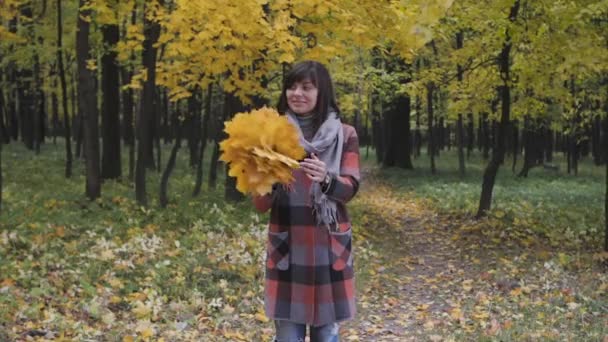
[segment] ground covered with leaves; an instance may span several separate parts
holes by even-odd
[[[263,269],[266,217],[255,213],[249,203],[227,204],[222,199],[222,189],[205,189],[200,197],[192,198],[193,171],[185,167],[176,169],[170,184],[171,202],[166,210],[157,205],[158,174],[149,175],[151,203],[149,209],[136,205],[131,183],[127,180],[105,182],[101,199],[91,202],[83,198],[84,180],[79,162],[73,179],[64,179],[60,147],[46,146],[38,157],[16,145],[4,151],[5,171],[4,202],[0,219],[0,341],[54,340],[59,341],[268,341],[273,333],[272,325],[263,314]],[[476,221],[454,199],[455,207],[440,205],[428,191],[439,188],[401,182],[408,173],[380,170],[368,164],[361,192],[350,206],[354,223],[359,315],[341,328],[344,341],[401,341],[492,340],[511,341],[562,340],[606,341],[608,334],[608,274],[599,251],[599,237],[584,238],[571,227],[559,226],[560,231],[575,231],[569,245],[556,234],[544,234],[536,227],[534,210],[511,210],[499,207],[488,219]],[[178,165],[187,165],[187,160],[181,158]]]

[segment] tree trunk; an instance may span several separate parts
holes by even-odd
[[[378,164],[382,163],[384,152],[384,144],[383,125],[383,121],[380,112],[374,110],[372,114],[372,125],[374,146],[376,151],[376,160]]]
[[[456,135],[457,145],[459,164],[459,173],[460,177],[464,177],[466,173],[465,167],[464,146],[464,131],[463,116],[460,112],[458,115],[457,124]],[[464,35],[462,31],[458,31],[456,35],[456,49],[462,49],[464,42]],[[457,77],[459,83],[463,81],[464,72],[462,67],[459,63],[457,66]]]
[[[99,164],[99,143],[98,120],[98,111],[95,100],[96,94],[94,84],[94,78],[91,72],[87,67],[87,62],[90,58],[89,31],[89,22],[81,19],[90,15],[90,9],[80,10],[78,18],[78,28],[77,33],[76,48],[78,68],[78,110],[83,120],[85,140],[84,145],[86,152],[86,194],[88,198],[92,200],[98,198],[101,193],[101,184]],[[79,6],[82,7],[86,4],[86,0],[79,0]]]
[[[166,167],[163,173],[161,178],[160,191],[159,201],[162,208],[166,208],[168,203],[167,190],[169,178],[175,166],[177,154],[181,146],[182,132],[182,126],[179,119],[174,121],[176,122],[175,129],[176,131],[174,144]],[[173,114],[178,116],[178,111]]]
[[[466,174],[465,160],[464,147],[464,134],[463,115],[458,113],[457,128],[456,135],[459,166],[459,173],[460,177],[464,177]]]
[[[161,107],[162,114],[164,122],[163,129],[163,133],[166,144],[170,135],[169,133],[173,131],[171,124],[169,120],[170,114],[172,111],[170,104],[169,96],[166,89],[163,89],[163,99]]]
[[[33,102],[33,110],[34,108],[33,117],[33,148],[37,156],[40,152],[40,146],[44,136],[45,108],[44,94],[42,90],[41,70],[38,55],[34,55],[34,69],[33,73],[34,77]]]
[[[119,26],[114,25],[105,25],[101,28],[105,47],[103,55],[101,59],[102,69],[102,94],[103,98],[102,109],[102,132],[103,146],[101,170],[101,175],[102,179],[115,179],[120,177],[122,173],[121,160],[121,148],[119,102],[120,97],[119,84],[119,69],[117,63],[117,52],[114,50],[119,40]]]
[[[476,216],[477,219],[485,216],[491,207],[493,188],[498,170],[504,159],[505,145],[505,141],[510,113],[511,98],[510,93],[510,53],[512,45],[509,30],[506,29],[504,46],[499,56],[499,69],[503,83],[501,89],[501,118],[498,130],[497,144],[491,159],[484,172],[481,192],[479,206]],[[512,23],[516,19],[520,4],[520,0],[516,0],[510,11],[509,19]]]
[[[604,159],[605,165],[605,198],[605,231],[604,251],[608,252],[608,119],[605,118],[603,122],[604,129],[603,150]],[[608,112],[608,101],[606,104],[606,112]]]
[[[431,174],[436,174],[435,155],[435,139],[433,131],[434,124],[433,111],[433,97],[434,85],[432,82],[427,84],[427,102],[428,136],[428,154],[430,158],[430,166]]]
[[[519,121],[516,120],[512,121],[512,149],[513,157],[512,172],[515,173],[516,166],[519,153],[519,137],[518,122]]]
[[[224,118],[225,112],[223,108],[216,112],[220,114],[212,117],[211,120],[213,120],[212,130],[213,134],[212,138],[214,146],[213,147],[213,151],[210,162],[208,183],[208,187],[212,189],[216,189],[217,179],[217,175],[219,155],[219,147],[220,137],[223,132],[223,129],[225,117]],[[222,108],[225,104],[225,99],[220,101]],[[221,92],[224,97],[225,93]]]
[[[446,137],[445,130],[446,132],[445,125],[445,120],[443,116],[442,116],[438,118],[437,123],[437,138],[438,142],[435,146],[435,150],[437,153],[438,158],[440,156],[440,152],[444,150],[446,145]]]
[[[482,150],[483,159],[485,160],[489,159],[490,139],[489,128],[489,124],[488,113],[483,113],[482,116],[482,126],[481,130]]]
[[[154,113],[156,105],[155,86],[156,70],[156,54],[157,48],[154,46],[158,39],[160,34],[160,24],[149,20],[145,14],[146,10],[144,3],[144,39],[142,56],[143,60],[143,65],[147,72],[148,77],[144,83],[140,109],[138,113],[137,123],[138,127],[138,146],[136,167],[135,174],[135,180],[136,200],[140,205],[147,206],[146,179],[146,169],[150,164],[154,165],[154,159],[152,153],[152,148],[153,140],[152,135],[155,123],[155,115]],[[162,0],[157,1],[162,7]]]
[[[197,165],[197,158],[199,154],[199,146],[201,138],[201,101],[202,93],[200,87],[196,87],[188,101],[188,116],[190,120],[190,123],[186,129],[189,149],[189,164],[191,168],[195,168]]]
[[[0,216],[2,213],[2,203],[3,183],[3,174],[2,155],[4,142],[5,138],[4,131],[0,129]],[[1,115],[0,117],[0,121],[2,119]]]
[[[473,151],[475,142],[474,118],[474,117],[472,113],[467,114],[468,118],[467,131],[468,131],[467,138],[467,158],[469,158]]]
[[[61,98],[63,107],[64,128],[65,146],[66,155],[65,174],[66,178],[70,178],[72,174],[72,161],[71,138],[70,115],[69,117],[67,86],[65,70],[63,59],[62,30],[62,9],[61,0],[56,0],[57,24],[57,61],[59,77],[62,94]]]
[[[576,132],[577,128],[574,128],[573,131],[570,136],[569,141],[569,152],[568,154],[570,159],[570,163],[571,169],[576,177],[577,174],[578,176],[578,158],[579,160],[578,151],[578,135]],[[576,124],[573,125],[576,126]]]
[[[417,97],[415,102],[416,114],[416,126],[414,136],[415,146],[414,151],[415,149],[414,156],[416,157],[420,157],[421,153],[422,143],[423,143],[422,139],[421,126],[421,110],[422,112],[421,103],[419,97]]]
[[[595,115],[593,124],[592,143],[592,152],[595,165],[599,166],[602,162],[601,143],[601,119],[600,115]]]
[[[57,93],[58,85],[57,79],[58,79],[56,70],[53,70],[52,84],[55,91],[52,91],[51,96],[51,115],[52,137],[53,143],[55,146],[57,142],[56,140],[59,129],[59,106]]]
[[[128,155],[129,165],[128,173],[129,180],[134,181],[135,157],[135,151],[134,112],[135,103],[134,96],[134,92],[132,88],[128,88],[122,92],[123,125],[122,126],[124,130],[123,137],[124,143],[128,146],[129,156]],[[122,65],[121,70],[122,85],[125,86],[131,83],[133,75],[131,68]],[[131,24],[133,25],[137,24],[137,13],[135,5],[131,13]],[[131,53],[130,60],[135,61],[135,55]],[[125,25],[125,32],[123,33],[126,37],[126,22]]]
[[[409,96],[405,95],[398,95],[389,105],[385,114],[385,125],[387,136],[385,147],[385,154],[383,160],[383,166],[388,167],[396,166],[405,169],[414,169],[410,157],[411,146],[410,148],[410,119],[411,109]]]
[[[2,138],[0,140],[0,144],[5,143],[9,143],[10,141],[8,129],[7,127],[9,120],[4,92],[4,90],[0,88],[0,133]],[[0,74],[2,71],[0,68]]]
[[[530,118],[526,115],[524,118],[524,125],[522,137],[525,152],[524,157],[524,163],[518,177],[527,177],[530,169],[537,165],[539,139],[535,133],[539,129],[537,128],[535,129],[530,122]]]
[[[226,93],[225,99],[224,112],[224,120],[228,120],[233,117],[234,114],[244,111],[244,106],[241,102],[239,98],[232,93]],[[226,165],[225,190],[225,199],[233,202],[242,201],[244,197],[236,188],[236,178],[228,176],[228,168]],[[224,131],[222,130],[221,140],[223,140],[226,136]]]
[[[162,162],[161,157],[162,157],[161,140],[161,114],[162,110],[161,101],[161,93],[158,89],[155,91],[156,107],[155,105],[154,118],[155,118],[153,128],[152,139],[154,143],[156,150],[156,169],[160,174]]]
[[[34,150],[34,134],[36,106],[35,99],[35,87],[31,84],[36,76],[31,69],[23,68],[17,72],[17,86],[20,132],[22,141],[29,150]],[[20,16],[25,19],[21,21],[24,31],[30,42],[35,41],[34,33],[32,7],[32,3],[25,3],[20,10]]]
[[[3,169],[2,160],[3,146],[5,142],[6,136],[6,131],[4,128],[4,116],[5,112],[4,99],[3,93],[0,89],[0,127],[0,142],[0,216],[2,213],[2,209],[3,179]]]
[[[201,143],[197,160],[196,183],[193,192],[193,197],[198,196],[201,190],[203,179],[203,171],[204,155],[207,143],[209,131],[210,130],[209,125],[211,114],[212,97],[213,93],[213,87],[210,83],[207,89],[207,94],[205,98],[205,111],[202,124],[202,130]]]

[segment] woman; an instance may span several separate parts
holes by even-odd
[[[294,181],[288,186],[276,186],[272,194],[252,199],[255,206],[260,213],[271,209],[268,237],[265,292],[265,307],[267,316],[274,320],[276,329],[275,342],[286,342],[304,341],[308,325],[312,342],[333,342],[339,339],[338,322],[353,318],[355,312],[354,281],[351,226],[345,205],[356,194],[359,184],[359,165],[358,140],[354,127],[341,123],[330,74],[319,62],[305,61],[295,65],[286,77],[277,110],[283,114],[299,129],[300,142],[307,152],[307,156],[300,164],[300,168],[294,171]]]

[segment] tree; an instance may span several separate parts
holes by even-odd
[[[154,128],[156,103],[156,70],[157,52],[156,43],[160,35],[160,24],[154,19],[154,15],[163,5],[163,0],[157,0],[144,7],[144,46],[142,54],[143,64],[147,74],[147,77],[144,83],[140,109],[137,120],[138,134],[138,138],[137,159],[135,173],[135,182],[136,198],[139,204],[145,206],[147,205],[146,181],[146,169],[149,165],[154,163],[152,153],[152,133]]]
[[[102,25],[101,30],[103,35],[104,47],[103,54],[101,59],[102,67],[102,93],[103,97],[102,108],[102,137],[103,145],[102,154],[101,175],[103,179],[113,179],[121,176],[121,150],[119,104],[120,95],[119,88],[119,70],[116,59],[117,53],[115,50],[117,42],[119,41],[119,28],[116,17],[117,7],[117,3],[112,1],[108,3],[109,11],[115,14],[112,20]]]
[[[72,173],[72,162],[71,139],[71,133],[70,118],[68,108],[67,88],[66,75],[64,64],[63,50],[62,1],[60,0],[56,0],[57,24],[57,50],[56,55],[62,95],[63,112],[66,155],[65,174],[66,178],[70,178]]]
[[[173,147],[166,167],[163,173],[161,178],[160,189],[159,201],[160,205],[164,208],[167,206],[168,202],[167,190],[169,178],[175,166],[177,155],[181,146],[182,134],[184,118],[183,117],[179,117],[180,115],[179,111],[175,111],[174,114],[176,116],[175,120],[177,123],[174,128],[175,130],[175,139]],[[192,113],[188,113],[185,115],[193,115]]]
[[[505,147],[505,142],[511,107],[511,78],[510,71],[512,42],[509,28],[505,28],[505,39],[503,47],[499,55],[498,62],[498,66],[503,84],[499,89],[499,93],[501,102],[501,116],[498,137],[498,142],[494,151],[492,157],[485,170],[483,176],[482,190],[478,210],[476,216],[478,218],[486,215],[491,205],[493,188],[498,170],[504,159]],[[509,21],[514,22],[517,18],[520,7],[520,0],[515,1],[509,12]]]
[[[76,40],[76,48],[78,71],[78,110],[83,120],[86,155],[86,194],[88,198],[92,200],[98,198],[101,194],[101,183],[99,165],[99,144],[98,121],[98,112],[95,99],[96,93],[95,94],[94,78],[91,71],[87,67],[87,62],[90,58],[89,28],[90,24],[87,18],[91,15],[91,10],[85,7],[79,14],[78,21],[78,28]],[[80,0],[79,4],[81,8],[86,4],[86,0]]]

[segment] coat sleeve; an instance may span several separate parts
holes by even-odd
[[[272,197],[271,193],[263,196],[253,196],[252,201],[254,206],[258,212],[263,213],[267,211],[271,208],[272,204]]]
[[[325,192],[328,197],[342,203],[346,203],[352,199],[358,191],[360,179],[359,150],[358,138],[355,129],[351,126],[345,126],[345,141],[341,159],[340,174],[338,175],[333,175],[331,183]]]

